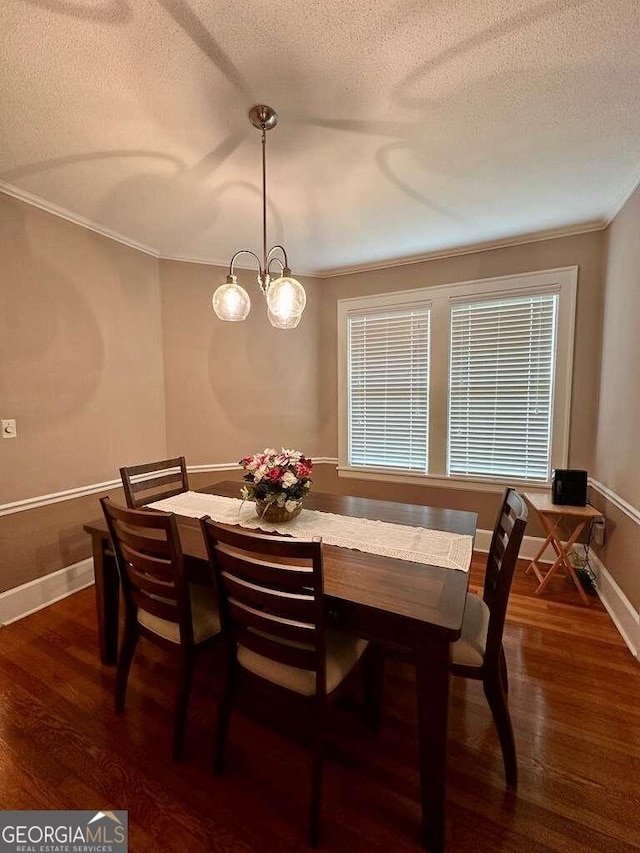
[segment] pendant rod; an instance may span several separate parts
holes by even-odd
[[[267,223],[266,200],[266,128],[264,122],[262,125],[262,198],[263,238],[263,259],[262,270],[265,275],[267,272]]]

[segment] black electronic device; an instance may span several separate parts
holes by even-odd
[[[552,477],[552,502],[559,505],[586,506],[587,502],[587,492],[588,474],[586,470],[566,469],[554,469]]]

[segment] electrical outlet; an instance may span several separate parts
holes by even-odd
[[[599,546],[603,546],[605,539],[605,522],[604,518],[596,518],[593,523],[592,540],[595,544]]]
[[[16,438],[17,436],[16,419],[3,419],[0,421],[1,427],[2,438]]]

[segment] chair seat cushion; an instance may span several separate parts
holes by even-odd
[[[274,661],[243,646],[238,646],[238,663],[247,670],[268,681],[305,696],[315,695],[316,690],[315,673]],[[362,656],[368,645],[366,641],[337,630],[326,630],[326,691],[328,695],[339,686],[349,674]]]
[[[467,593],[465,609],[463,620],[461,637],[452,646],[451,661],[455,665],[479,668],[483,665],[486,645],[490,611],[485,602],[475,594]]]
[[[213,587],[200,584],[189,584],[193,628],[194,642],[198,644],[219,633],[221,629],[216,592]],[[177,623],[160,618],[140,608],[137,615],[138,621],[144,627],[167,640],[176,644],[180,643],[180,629]]]

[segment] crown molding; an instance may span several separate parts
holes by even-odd
[[[168,261],[197,264],[218,267],[222,269],[226,275],[229,269],[229,258],[226,261],[185,254],[160,254],[160,259],[164,261]],[[296,268],[295,273],[296,276],[310,278],[322,278],[322,274],[317,272],[310,272]],[[248,271],[256,271],[255,264],[243,263],[235,262],[233,268]]]
[[[636,190],[640,185],[640,164],[636,167],[631,180],[624,190],[620,193],[605,220],[605,227],[608,227],[616,217]]]
[[[311,278],[323,279],[393,268],[499,249],[541,242],[552,239],[574,236],[606,229],[617,215],[640,184],[640,165],[631,180],[604,218],[588,222],[539,231],[524,235],[503,238],[439,250],[400,258],[314,271],[298,270],[298,275]],[[46,200],[10,183],[0,180],[0,192],[17,199],[100,235],[161,260],[228,268],[228,261],[187,254],[164,254],[157,249]],[[237,263],[236,268],[244,270],[253,270],[253,265]]]
[[[155,258],[160,258],[160,253],[154,248],[138,241],[132,239],[107,227],[72,212],[42,198],[32,194],[16,186],[0,180],[0,192],[13,197],[30,205],[105,237],[147,254]]]
[[[378,270],[382,270],[442,259],[540,242],[548,240],[579,235],[602,230],[608,225],[602,218],[579,225],[573,225],[536,232],[526,235],[502,238],[450,249],[438,250],[418,255],[354,266],[336,268],[319,273],[318,277],[323,279]]]

